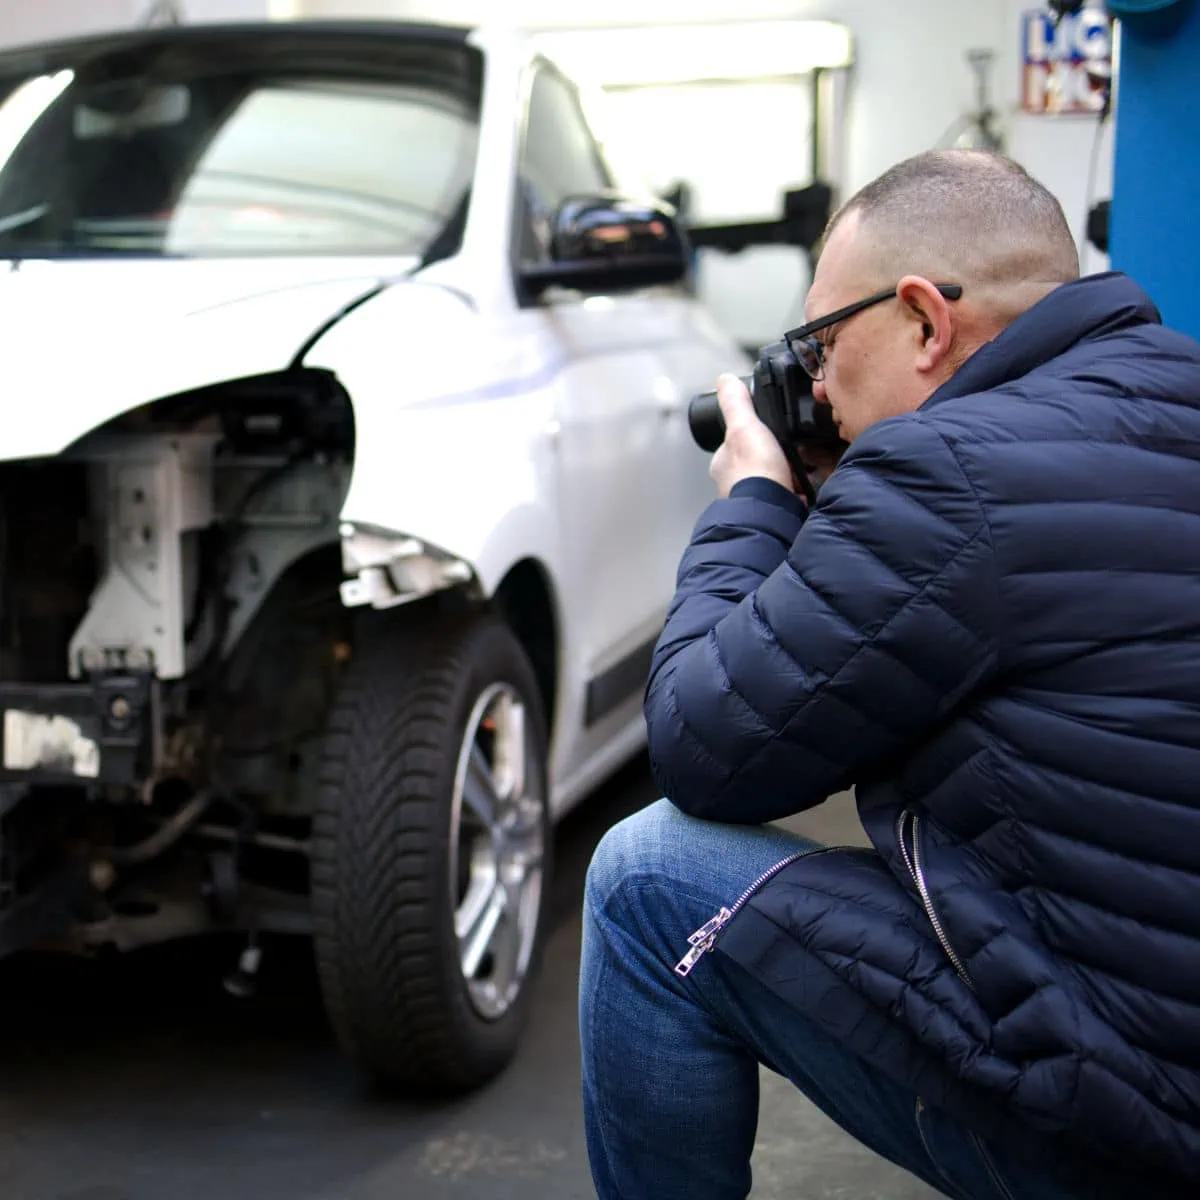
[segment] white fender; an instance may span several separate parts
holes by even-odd
[[[560,558],[557,515],[548,507],[554,492],[552,366],[547,364],[545,345],[502,318],[481,318],[469,297],[445,288],[414,281],[397,285],[362,305],[326,334],[306,357],[304,364],[331,370],[349,393],[354,411],[356,448],[353,474],[341,514],[344,526],[417,539],[435,551],[468,564],[484,593],[490,594],[513,563],[525,557],[539,558],[553,573]]]

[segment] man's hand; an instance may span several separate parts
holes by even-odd
[[[735,484],[749,477],[765,477],[773,480],[790,490],[796,490],[792,470],[775,437],[755,413],[749,391],[739,378],[730,373],[719,377],[717,394],[726,429],[724,441],[715,453],[710,466],[710,475],[716,484],[720,498],[727,497]]]

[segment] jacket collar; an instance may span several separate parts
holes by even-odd
[[[1139,285],[1122,272],[1108,272],[1082,277],[1058,287],[1012,322],[1002,333],[975,352],[951,378],[930,396],[922,408],[950,399],[994,389],[1019,378],[1059,356],[1079,342],[1134,325],[1161,322],[1160,312]]]

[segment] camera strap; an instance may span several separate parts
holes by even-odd
[[[795,446],[789,443],[780,443],[793,474],[794,478],[800,486],[808,508],[811,510],[817,499],[817,493],[809,475],[808,469],[801,459]]]

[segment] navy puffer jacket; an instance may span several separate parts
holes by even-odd
[[[724,822],[761,823],[806,809],[851,784],[876,854],[841,850],[798,859],[765,883],[720,932],[715,944],[890,1075],[966,1114],[995,1137],[1020,1130],[1200,1183],[1200,344],[1164,328],[1152,303],[1126,276],[1090,276],[1057,289],[976,354],[915,413],[881,422],[853,443],[807,519],[798,501],[769,480],[746,480],[704,512],[680,565],[676,597],[654,658],[645,702],[653,766],[662,792],[687,813]]]

